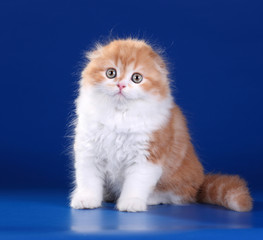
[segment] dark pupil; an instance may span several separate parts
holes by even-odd
[[[111,69],[110,74],[111,75],[113,75],[113,71]]]

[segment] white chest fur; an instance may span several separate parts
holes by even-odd
[[[172,102],[170,98],[160,101],[152,98],[142,101],[138,101],[124,107],[120,108],[106,96],[96,94],[90,89],[83,89],[77,101],[77,117],[78,115],[76,130],[75,146],[79,151],[86,152],[86,156],[93,159],[95,164],[105,181],[108,190],[119,194],[126,170],[137,162],[141,162],[146,161],[148,145],[149,139],[153,131],[157,130],[168,119]]]

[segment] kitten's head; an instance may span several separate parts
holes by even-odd
[[[132,100],[145,99],[153,96],[159,99],[164,98],[170,94],[169,83],[167,75],[168,73],[164,60],[152,49],[153,48],[141,40],[128,39],[124,40],[115,40],[104,46],[98,45],[95,50],[87,54],[89,62],[88,64],[82,73],[82,86],[93,87],[99,92],[105,94],[111,98],[119,102],[126,102]]]

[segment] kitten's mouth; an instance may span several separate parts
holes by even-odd
[[[120,91],[116,93],[115,96],[121,96],[125,97],[125,96],[122,91]]]
[[[127,98],[123,92],[121,91],[120,91],[114,94],[115,99],[116,97],[117,99],[123,101],[121,100],[126,100]]]

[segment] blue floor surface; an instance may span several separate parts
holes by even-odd
[[[127,213],[115,211],[113,204],[105,203],[103,208],[92,210],[73,210],[68,207],[68,201],[66,193],[53,190],[47,191],[30,191],[2,191],[0,194],[0,240],[11,239],[43,239],[47,240],[56,239],[203,239],[263,239],[263,191],[254,193],[253,195],[255,199],[253,211],[248,213],[239,213],[215,206],[195,204],[182,206],[161,205],[149,207],[148,212],[140,213]]]

